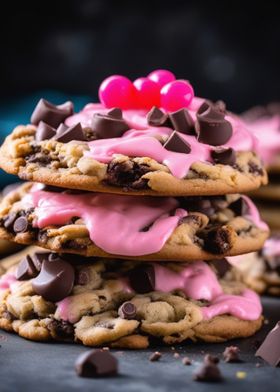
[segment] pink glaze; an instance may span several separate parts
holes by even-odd
[[[209,145],[198,142],[195,136],[180,134],[191,146],[191,150],[190,154],[186,154],[178,153],[166,150],[156,138],[164,136],[167,137],[172,133],[172,129],[165,127],[153,127],[148,125],[147,120],[147,110],[135,110],[123,110],[123,117],[131,129],[125,133],[122,137],[110,139],[102,139],[94,141],[88,143],[90,149],[85,154],[95,160],[106,163],[110,162],[116,154],[120,154],[133,157],[142,156],[149,157],[156,160],[161,163],[165,164],[173,175],[179,178],[184,178],[192,164],[196,162],[211,162],[210,154],[214,147]],[[231,122],[233,129],[233,134],[231,138],[224,146],[233,148],[237,151],[254,151],[259,149],[257,140],[252,134],[248,132],[243,122],[233,115],[227,115],[226,119]],[[80,122],[85,126],[90,126],[94,113],[107,113],[108,109],[104,108],[101,104],[88,104],[81,112],[70,117],[66,120],[66,124],[70,126]],[[204,100],[196,97],[192,101],[188,109],[193,119],[195,119],[196,112]]]
[[[275,115],[271,117],[264,117],[260,119],[246,123],[247,128],[257,137],[260,142],[261,148],[259,151],[259,153],[265,164],[269,165],[274,163],[275,159],[280,153],[280,115]]]
[[[243,320],[256,320],[261,316],[262,308],[259,296],[251,290],[245,289],[241,295],[236,295],[222,294],[218,296],[213,300],[209,306],[202,308],[203,318],[206,320],[212,319],[213,317],[225,314],[229,314]]]
[[[267,224],[261,220],[259,212],[257,208],[250,198],[248,196],[242,195],[241,197],[244,199],[248,207],[248,212],[244,217],[253,222],[255,226],[265,231],[269,229]]]
[[[176,272],[160,265],[154,264],[155,272],[155,290],[163,292],[171,292],[175,290],[181,290],[185,293],[187,297],[196,300],[206,300],[210,302],[209,305],[201,308],[204,320],[208,320],[218,315],[229,314],[243,320],[256,320],[261,316],[262,309],[258,295],[250,290],[246,290],[240,295],[230,295],[224,294],[215,274],[209,266],[204,261],[198,261],[191,264],[185,265],[180,272]],[[57,303],[57,313],[61,319],[74,323],[78,321],[75,315],[72,315],[70,310],[71,296]],[[127,293],[133,293],[127,278],[119,277],[123,285],[123,291]]]
[[[17,281],[14,275],[15,274],[7,273],[3,275],[2,275],[0,279],[0,290],[10,289],[13,283],[15,283]]]
[[[279,256],[280,254],[280,237],[278,236],[272,236],[266,241],[262,250],[263,254],[266,256]]]
[[[89,232],[91,240],[100,248],[109,253],[130,256],[137,256],[149,254],[160,251],[176,227],[180,218],[186,216],[187,212],[182,209],[176,209],[178,202],[173,198],[159,198],[146,197],[136,198],[132,196],[124,196],[105,194],[96,194],[92,193],[84,194],[71,194],[46,192],[34,189],[27,197],[25,203],[31,203],[35,208],[35,212],[37,219],[36,225],[41,228],[51,225],[62,225],[68,222],[72,217],[76,216],[82,218]],[[146,231],[140,231],[148,226],[152,226]],[[174,216],[169,215],[175,210]]]

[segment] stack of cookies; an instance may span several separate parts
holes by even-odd
[[[259,250],[268,236],[268,229],[251,200],[240,193],[256,189],[267,181],[266,173],[256,152],[257,142],[236,116],[228,113],[223,102],[213,102],[196,97],[189,82],[176,79],[170,71],[159,70],[133,82],[123,76],[111,76],[101,84],[99,94],[101,103],[87,105],[80,113],[74,114],[71,101],[57,106],[41,99],[35,108],[29,125],[17,127],[7,138],[0,151],[0,163],[2,168],[28,182],[7,194],[0,205],[0,238],[37,247],[15,259],[15,263],[0,279],[0,327],[36,341],[58,340],[78,342],[90,346],[104,346],[141,349],[153,344],[177,344],[188,340],[218,342],[254,334],[262,325],[262,309],[258,295],[237,281],[228,282],[224,277],[229,267],[224,258]]]

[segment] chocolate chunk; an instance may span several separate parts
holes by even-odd
[[[203,236],[204,240],[204,249],[214,254],[223,254],[230,250],[231,246],[232,246],[230,232],[226,227],[218,226],[219,227],[214,227],[206,231],[205,232]]]
[[[212,205],[212,201],[210,198],[196,197],[184,197],[179,200],[181,201],[180,206],[190,212],[200,212],[208,216],[214,215],[215,211],[215,210]]]
[[[50,139],[56,135],[56,131],[54,128],[42,121],[41,120],[36,130],[35,139],[37,141],[41,141],[45,140]]]
[[[51,103],[44,99],[40,99],[32,114],[31,119],[31,123],[37,126],[41,120],[50,126],[55,128],[69,116],[73,114],[73,106],[72,102],[66,102],[60,105],[55,105]]]
[[[169,116],[171,122],[173,126],[174,130],[185,134],[194,134],[194,122],[192,118],[187,109],[183,108],[175,112],[170,113]]]
[[[20,182],[15,182],[17,183],[13,183],[8,185],[2,189],[2,195],[3,197],[8,195],[10,193],[17,189],[18,187],[22,185],[22,183]]]
[[[118,310],[118,314],[121,318],[131,320],[129,319],[134,319],[136,315],[136,309],[135,305],[131,302],[127,301],[122,304]]]
[[[159,352],[157,351],[152,354],[151,355],[149,358],[149,361],[154,362],[160,360],[160,359],[162,356],[163,355]]]
[[[259,348],[256,353],[256,356],[258,356],[262,358],[268,363],[272,366],[276,366],[275,367],[280,365],[280,321],[278,321],[274,328],[271,330]]]
[[[231,166],[235,165],[236,161],[236,155],[235,151],[231,148],[218,148],[215,150],[211,151],[211,156],[214,162],[218,164],[230,165]]]
[[[208,362],[203,364],[199,370],[195,373],[194,372],[193,378],[195,381],[206,382],[219,382],[223,380],[220,370],[216,364],[212,362]]]
[[[27,217],[23,216],[17,218],[14,223],[13,225],[13,229],[15,233],[22,233],[27,231],[28,227],[28,221]]]
[[[170,151],[181,153],[188,154],[191,152],[191,147],[188,142],[183,139],[175,130],[170,136],[163,146],[165,148]]]
[[[157,127],[164,126],[164,125],[167,126],[168,120],[168,115],[158,108],[154,106],[149,112],[147,115],[147,121],[149,125]]]
[[[61,259],[58,259],[54,261],[44,260],[42,266],[41,270],[39,274],[32,282],[32,286],[35,293],[42,296],[45,300],[56,302],[61,300],[70,294],[72,290],[74,283],[75,274],[74,269],[71,264]]]
[[[35,252],[32,257],[32,260],[34,265],[38,272],[39,270],[40,272],[44,260],[48,260],[50,254],[51,253],[42,251],[43,252]]]
[[[225,362],[230,363],[235,363],[242,362],[239,356],[240,350],[237,346],[228,346],[230,347],[226,347],[223,353],[223,357]]]
[[[4,223],[5,224],[3,224],[5,228],[9,231],[13,231],[13,226],[18,214],[14,212],[11,212],[6,218],[5,216]]]
[[[142,294],[150,292],[155,290],[155,274],[154,267],[151,265],[140,265],[129,272],[129,281],[132,288],[135,292]]]
[[[263,169],[260,167],[255,163],[251,161],[249,163],[248,162],[249,172],[255,175],[263,175],[264,173]]]
[[[245,200],[241,197],[234,202],[229,205],[229,209],[230,209],[234,212],[236,216],[243,216],[247,214],[248,214],[249,209],[247,204]]]
[[[80,123],[78,123],[68,128],[65,128],[62,123],[62,126],[58,128],[55,138],[56,141],[64,143],[67,143],[73,140],[80,141],[86,141],[86,138],[84,134],[83,129]]]
[[[33,263],[32,258],[28,255],[22,259],[19,264],[16,270],[15,276],[17,280],[26,280],[31,279],[38,275],[38,272]]]
[[[73,341],[74,339],[74,327],[71,323],[67,322],[69,321],[52,319],[47,325],[47,327],[50,332],[52,337],[55,339],[62,341]]]
[[[214,107],[212,104],[206,110],[201,112],[202,113],[197,112],[197,121],[195,125],[198,136],[198,141],[207,144],[217,146],[225,144],[231,138],[232,134],[232,126],[230,122],[225,119],[225,115]]]
[[[109,138],[114,138],[122,136],[124,132],[130,129],[128,124],[127,124],[119,113],[120,109],[115,109],[110,111],[106,114],[97,113],[93,115],[92,122],[92,127],[96,134],[98,138],[104,139]]]
[[[210,263],[214,268],[219,278],[222,278],[228,273],[226,272],[230,271],[232,267],[230,263],[224,258],[223,259],[215,260],[211,260]]]
[[[92,350],[84,353],[79,356],[75,364],[75,368],[77,373],[80,377],[88,377],[92,378],[99,377],[106,377],[116,375],[118,372],[118,362],[116,358],[108,351],[96,350]]]
[[[110,162],[107,169],[107,173],[105,183],[111,185],[116,186],[120,186],[127,189],[146,189],[148,180],[140,178],[145,174],[151,170],[147,165],[141,164],[128,160],[123,162]]]

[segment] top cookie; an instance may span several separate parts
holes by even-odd
[[[73,115],[73,105],[69,102],[56,106],[44,100],[40,100],[31,117],[31,125],[17,127],[7,138],[0,151],[0,164],[3,169],[24,179],[67,188],[104,192],[162,196],[213,195],[244,192],[255,189],[267,182],[267,176],[260,159],[256,154],[257,141],[238,117],[226,111],[224,102],[214,103],[195,97],[191,86],[187,81],[177,80],[169,71],[155,71],[146,78],[137,79],[133,84],[126,78],[119,76],[112,76],[102,83],[99,92],[101,104],[89,104],[79,113]]]

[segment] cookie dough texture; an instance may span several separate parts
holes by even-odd
[[[104,164],[83,155],[88,149],[87,143],[74,141],[67,143],[61,143],[51,139],[36,143],[34,136],[37,128],[30,125],[16,127],[12,133],[6,139],[0,150],[0,165],[6,172],[17,175],[24,180],[39,182],[60,187],[110,193],[118,193],[161,196],[198,195],[219,195],[231,193],[242,193],[247,192],[267,183],[267,175],[259,158],[252,152],[237,152],[237,161],[235,167],[226,165],[197,162],[192,165],[185,179],[179,179],[173,176],[165,165],[147,157],[131,157],[120,155],[114,157],[110,164]]]
[[[182,292],[164,293],[157,291],[145,294],[124,293],[119,281],[109,276],[105,277],[105,263],[101,259],[88,267],[93,278],[84,286],[76,284],[68,300],[68,311],[71,316],[71,322],[62,320],[59,308],[56,304],[47,301],[34,293],[30,280],[19,282],[13,286],[12,292],[8,289],[0,291],[0,328],[8,331],[12,331],[29,340],[42,341],[49,341],[53,340],[75,342],[88,346],[108,346],[116,348],[143,349],[155,343],[173,345],[188,341],[222,342],[231,339],[251,336],[261,327],[262,317],[254,321],[244,321],[228,315],[218,316],[208,321],[203,321],[201,307],[205,305],[201,302],[188,299]],[[118,317],[118,309],[123,302],[128,300],[133,303],[137,310],[135,318],[129,320]],[[238,294],[245,288],[239,283],[224,286],[225,293]],[[122,268],[131,268],[131,263],[125,261]],[[11,267],[8,273],[12,273],[15,267]],[[170,265],[170,269],[178,267]]]
[[[169,261],[208,260],[229,255],[234,255],[246,253],[260,249],[268,235],[268,231],[257,228],[253,223],[244,217],[234,215],[229,209],[225,208],[212,222],[209,217],[201,213],[195,212],[189,212],[187,218],[178,225],[162,249],[156,253],[139,257],[132,257],[136,260],[165,260]],[[98,247],[91,241],[86,227],[81,219],[63,226],[51,226],[40,230],[32,228],[32,223],[34,219],[34,212],[27,211],[21,201],[33,184],[27,183],[6,196],[0,206],[0,237],[9,240],[28,245],[33,244],[53,251],[77,254],[86,256],[113,257]],[[9,231],[5,228],[5,221],[10,214],[23,215],[28,217],[29,225],[27,231],[22,233],[16,233]],[[118,259],[127,257],[118,255]]]

